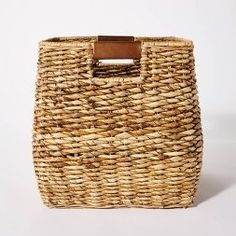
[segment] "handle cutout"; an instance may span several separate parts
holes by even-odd
[[[98,62],[99,64],[108,65],[129,65],[134,64],[134,60],[132,59],[99,59]]]

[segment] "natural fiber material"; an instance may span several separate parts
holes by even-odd
[[[172,37],[158,38],[134,38],[141,41],[142,47],[141,59],[129,65],[104,65],[93,59],[93,45],[97,37],[70,37],[68,38],[55,38],[40,42],[34,121],[33,144],[33,155],[35,169],[43,202],[50,207],[82,207],[101,208],[124,207],[163,208],[186,207],[192,204],[195,195],[201,167],[202,151],[202,136],[194,67],[193,46],[191,41]]]

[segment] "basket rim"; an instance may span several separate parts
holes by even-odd
[[[64,36],[60,37],[54,37],[39,41],[39,46],[59,47],[62,46],[70,47],[87,45],[96,42],[98,37],[96,36]],[[184,38],[172,36],[149,37],[146,36],[138,36],[133,38],[137,41],[141,41],[142,44],[156,46],[154,45],[163,46],[188,46],[193,47],[193,44],[192,40],[191,40]]]

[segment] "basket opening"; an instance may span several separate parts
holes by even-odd
[[[42,41],[42,43],[49,44],[53,44],[55,45],[59,43],[62,44],[67,44],[73,46],[73,44],[84,43],[89,43],[97,41],[97,36],[71,36],[69,37],[56,37],[47,39]],[[187,45],[191,46],[192,45],[192,41],[187,39],[170,36],[166,36],[168,37],[135,37],[135,40],[138,40],[144,42],[150,42],[162,45],[170,44],[177,45]]]

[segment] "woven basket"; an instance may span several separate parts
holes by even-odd
[[[141,37],[134,38],[130,37],[63,37],[50,39],[40,42],[39,47],[38,74],[36,86],[36,95],[33,131],[33,160],[40,191],[43,201],[48,207],[68,208],[73,207],[107,208],[126,207],[163,208],[188,207],[192,204],[196,191],[201,167],[202,153],[202,137],[199,108],[194,67],[193,45],[191,41],[172,37],[153,38]],[[99,59],[126,58],[134,59],[132,64],[113,64],[101,63]]]

